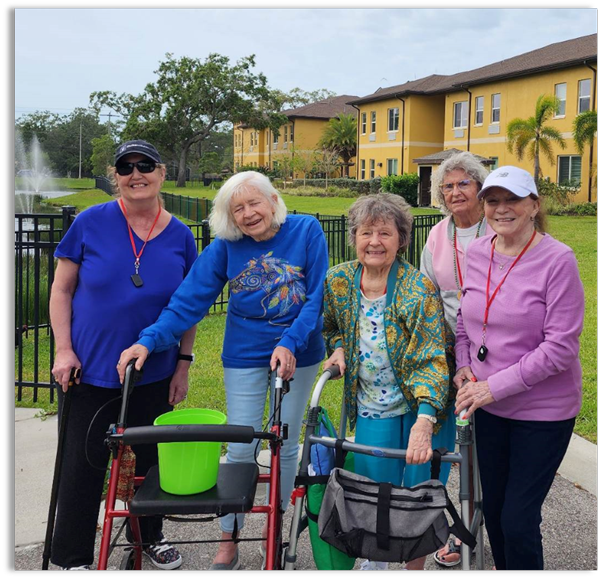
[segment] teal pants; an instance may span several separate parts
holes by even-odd
[[[430,462],[419,465],[407,465],[404,460],[379,457],[355,453],[355,472],[378,482],[389,482],[397,486],[414,486],[431,478],[430,473],[431,466]],[[409,412],[401,416],[379,419],[357,416],[355,443],[372,446],[399,449],[407,449],[410,431],[416,420],[416,416]],[[447,419],[443,421],[440,431],[432,437],[432,449],[446,447],[451,453],[454,449],[455,441],[455,423],[454,408],[450,408]],[[447,483],[450,471],[451,463],[443,462],[441,468],[440,479],[443,484]]]

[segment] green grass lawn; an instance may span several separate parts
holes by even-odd
[[[550,216],[549,221],[549,233],[575,250],[585,291],[585,316],[580,357],[583,369],[583,407],[577,419],[575,431],[595,444],[597,440],[597,335],[596,329],[597,317],[596,297],[597,293],[597,217],[556,217]],[[195,344],[196,361],[191,370],[191,387],[189,397],[181,407],[207,407],[225,411],[225,402],[220,355],[224,329],[224,315],[213,314],[200,323]],[[354,199],[325,197],[302,197],[283,194],[289,210],[336,215],[345,214]],[[87,190],[65,197],[50,200],[57,205],[72,204],[80,210],[91,205],[108,201],[108,195],[98,190]],[[324,403],[337,422],[339,415],[341,396],[341,382],[331,382],[325,393]],[[211,198],[216,194],[216,189],[199,187],[179,189],[172,183],[167,183],[163,190],[174,193]],[[20,405],[43,408],[48,411],[55,410],[47,401],[47,393],[40,392],[40,401],[34,403],[31,398],[31,389],[25,389],[24,394],[27,398]],[[48,358],[48,339],[43,339],[40,345],[40,356]],[[27,340],[24,353],[26,360],[32,360],[33,347]],[[33,378],[30,364],[26,364],[26,381]],[[47,368],[49,363],[41,361],[40,368]],[[421,213],[434,212],[436,210],[414,210]]]

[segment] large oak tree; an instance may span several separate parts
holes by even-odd
[[[205,59],[184,57],[177,59],[167,53],[166,58],[158,67],[156,81],[148,84],[140,95],[117,94],[109,91],[93,93],[90,98],[93,107],[108,106],[126,118],[122,139],[141,138],[152,142],[166,158],[177,162],[178,168],[177,187],[185,187],[186,167],[191,148],[207,139],[211,132],[225,124],[244,123],[257,129],[270,128],[277,130],[288,118],[278,113],[278,100],[268,86],[266,77],[261,73],[254,73],[255,61],[253,54],[232,64],[227,56],[212,53]]]

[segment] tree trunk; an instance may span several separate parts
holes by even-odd
[[[181,152],[179,160],[178,175],[177,180],[176,187],[186,187],[186,169],[188,148],[184,147]]]

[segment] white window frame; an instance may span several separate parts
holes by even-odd
[[[366,161],[365,159],[361,159],[360,162],[360,178],[361,180],[365,180],[366,176]]]
[[[399,127],[399,108],[389,108],[388,111],[388,132],[397,132]]]
[[[376,132],[376,111],[371,111],[371,134],[372,134]]]
[[[288,125],[285,125],[284,128],[284,143],[287,143],[288,141]]]
[[[293,143],[294,139],[294,125],[293,122],[290,126],[289,139],[290,143]]]
[[[559,109],[554,118],[564,118],[566,113],[567,93],[567,82],[555,84],[555,88],[554,93],[555,97],[560,101]],[[559,90],[565,93],[562,95],[559,94]]]
[[[466,128],[468,123],[468,117],[467,119],[468,111],[468,105],[467,101],[453,102],[453,129],[459,129]],[[460,125],[456,125],[457,117],[457,107],[461,108],[460,109]]]
[[[578,114],[586,111],[591,110],[591,79],[583,79],[578,82]],[[588,95],[582,95],[582,83],[588,82]],[[586,109],[583,109],[581,105],[583,99],[587,99],[588,105]]]
[[[362,111],[361,116],[361,135],[366,135],[367,125],[367,113]]]
[[[280,134],[275,134],[274,132],[273,137],[273,145],[277,145],[279,141]]]
[[[375,161],[374,159],[370,159],[369,162],[369,171],[370,177],[368,178],[372,179],[375,178]]]
[[[393,175],[397,175],[398,173],[398,159],[396,158],[391,158],[386,160],[386,164],[387,174],[388,176]]]
[[[474,125],[479,126],[483,125],[484,119],[484,100],[485,100],[483,96],[476,96],[475,99],[475,110]]]
[[[495,93],[491,95],[491,124],[500,124],[500,117],[501,97],[501,93]],[[497,106],[494,106],[494,97],[498,97],[498,101]],[[497,111],[497,118],[495,118],[495,114]]]
[[[557,183],[560,184],[565,181],[570,181],[574,178],[572,177],[573,167],[573,158],[579,158],[580,171],[579,184],[581,184],[581,175],[583,166],[582,163],[582,155],[559,155],[557,162]],[[568,179],[562,181],[560,172],[561,168],[561,158],[569,158]]]

